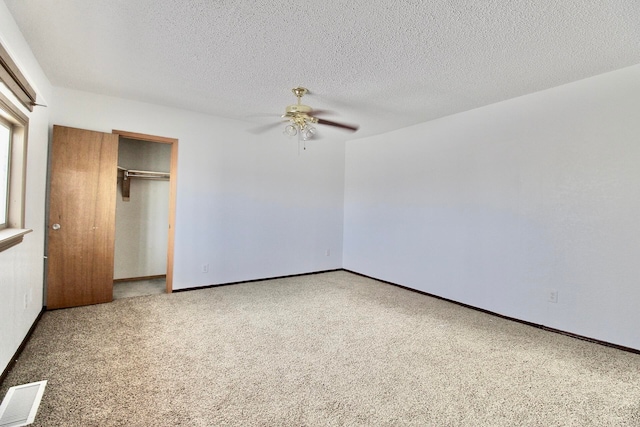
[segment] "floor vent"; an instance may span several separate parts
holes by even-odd
[[[43,381],[11,387],[8,391],[0,407],[0,427],[17,427],[29,425],[34,421],[47,381]]]

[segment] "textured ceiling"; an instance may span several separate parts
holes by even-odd
[[[355,137],[376,134],[519,96],[634,64],[640,63],[640,2],[636,0],[430,0],[336,0],[288,2],[273,0],[4,0],[53,85],[263,123],[267,119],[256,115],[273,112],[275,120],[295,98],[289,89],[302,84],[314,93],[303,99],[307,105],[337,112],[328,119],[362,125]]]

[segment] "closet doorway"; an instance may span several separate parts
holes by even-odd
[[[115,227],[114,282],[114,298],[166,292],[172,293],[175,205],[177,162],[177,139],[113,130],[119,136],[118,161],[118,182]]]

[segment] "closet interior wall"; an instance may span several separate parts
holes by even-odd
[[[123,200],[121,180],[118,184],[116,211],[115,260],[114,280],[133,279],[165,275],[167,268],[167,233],[169,218],[169,200],[170,186],[168,180],[146,179],[133,178],[130,182],[129,200]],[[148,171],[170,172],[171,145],[139,140],[133,140],[121,137],[119,144],[118,168]]]

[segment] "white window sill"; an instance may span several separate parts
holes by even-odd
[[[10,248],[22,242],[24,235],[29,233],[34,230],[28,229],[24,229],[8,228],[0,230],[0,252]]]

